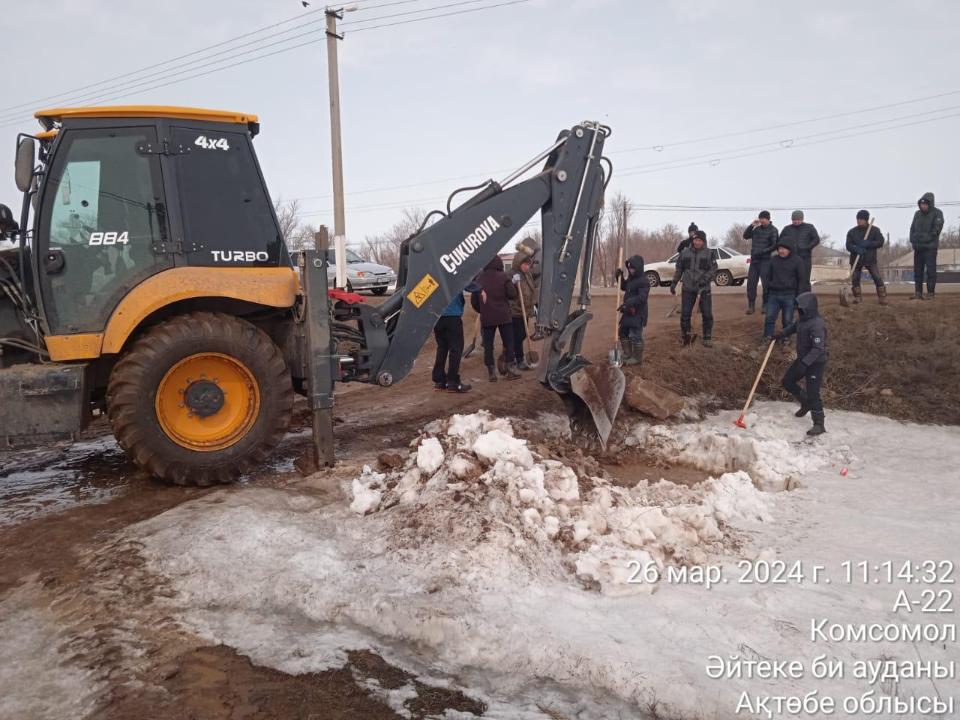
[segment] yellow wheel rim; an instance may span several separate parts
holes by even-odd
[[[232,357],[217,353],[199,353],[183,359],[167,371],[157,389],[155,404],[158,421],[165,434],[178,445],[194,451],[209,452],[225,449],[239,441],[251,430],[258,416],[260,404],[259,387],[253,374],[244,364]],[[205,399],[205,404],[199,403],[198,398]]]

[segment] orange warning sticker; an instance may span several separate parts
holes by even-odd
[[[415,307],[420,308],[434,292],[438,289],[439,285],[435,279],[428,273],[427,273],[408,294],[407,298],[413,303]]]

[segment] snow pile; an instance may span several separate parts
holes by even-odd
[[[355,513],[393,512],[400,544],[413,545],[456,539],[469,548],[480,543],[503,548],[530,561],[551,555],[550,563],[572,572],[585,584],[611,596],[653,591],[654,585],[636,581],[638,567],[654,563],[660,570],[667,564],[699,564],[727,549],[732,535],[725,528],[732,522],[770,521],[767,501],[742,470],[709,479],[692,489],[664,482],[651,486],[644,482],[633,488],[620,488],[601,476],[579,476],[572,468],[557,460],[543,457],[532,449],[526,440],[515,436],[511,422],[483,411],[431,423],[415,444],[403,467],[387,475],[367,468],[350,482],[351,508]]]
[[[760,489],[770,491],[792,489],[797,479],[822,467],[826,458],[816,453],[798,453],[784,437],[782,432],[768,436],[757,433],[753,427],[756,417],[748,417],[748,424],[752,429],[747,432],[731,428],[729,432],[697,423],[682,425],[637,425],[624,441],[629,446],[642,446],[646,452],[672,463],[680,463],[698,468],[713,474],[742,471],[746,472]]]

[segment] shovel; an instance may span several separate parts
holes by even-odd
[[[527,314],[522,290],[518,287],[517,289],[519,294],[520,304],[523,316],[524,327],[526,335],[527,346],[527,350],[525,354],[525,359],[528,366],[535,369],[539,364],[540,358],[538,353],[531,348],[530,343],[530,334]]]
[[[770,344],[764,358],[742,411],[739,417],[734,424],[741,429],[748,429],[744,419],[752,400],[773,349],[776,343],[776,338]]]
[[[861,256],[857,255],[851,268],[851,271],[845,285],[841,289],[839,295],[839,302],[842,307],[849,307],[847,294],[848,290],[848,285],[851,284],[854,277],[857,272],[862,272],[862,267]],[[864,235],[864,241],[868,238],[874,223],[874,219],[871,219]]]
[[[623,365],[622,348],[619,332],[619,317],[614,322],[614,346],[608,353],[608,361],[611,366],[619,368]],[[621,289],[621,285],[618,281],[616,289],[616,295],[615,312],[617,312],[622,302]],[[623,249],[621,245],[618,254],[618,269],[623,268]]]
[[[476,345],[480,330],[480,324],[481,320],[479,314],[478,314],[475,322],[474,331],[471,343],[468,345],[463,354],[463,359],[467,358],[476,350]]]

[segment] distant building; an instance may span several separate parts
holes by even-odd
[[[821,245],[814,250],[814,264],[824,266],[841,266],[848,263],[849,253],[844,250],[838,250],[828,246]]]
[[[938,280],[945,282],[960,282],[960,248],[940,248],[937,255],[937,262]],[[913,252],[909,252],[894,260],[884,271],[885,279],[892,282],[914,282],[914,257]]]

